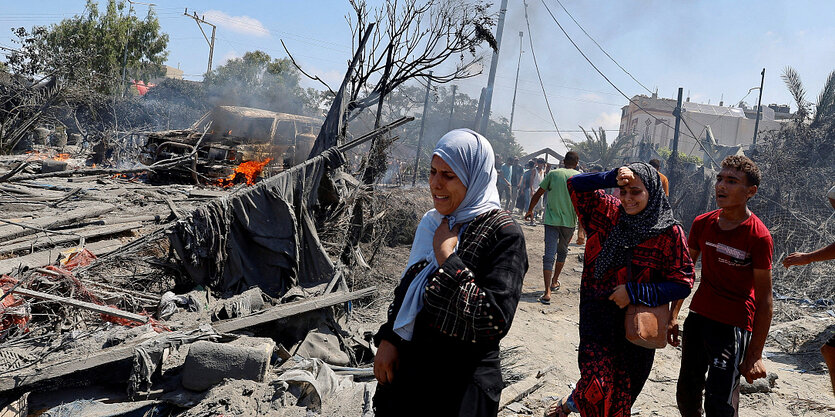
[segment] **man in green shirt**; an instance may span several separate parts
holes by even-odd
[[[565,167],[550,171],[540,184],[539,188],[532,197],[525,219],[533,219],[533,210],[543,194],[547,191],[547,204],[543,222],[545,226],[545,253],[543,257],[543,272],[545,291],[539,302],[550,305],[551,292],[560,288],[559,276],[564,265],[568,252],[568,246],[573,235],[577,222],[576,213],[568,192],[567,183],[568,178],[579,173],[576,169],[580,159],[576,152],[568,151],[565,156],[563,163]]]

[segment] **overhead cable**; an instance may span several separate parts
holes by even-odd
[[[568,151],[570,148],[568,144],[561,134],[549,102],[548,98],[538,65],[533,42],[533,35],[531,31],[527,9],[527,1],[524,1],[525,11],[525,18],[529,36],[528,37],[531,51],[536,71],[546,104],[550,116],[557,134],[560,139]]]
[[[560,0],[556,0],[557,2],[565,12],[574,22],[581,30],[603,53],[625,73],[630,76],[633,80],[651,94],[653,93],[652,91],[639,81],[628,71],[615,60],[609,53],[605,51],[599,43],[587,32],[571,14],[565,7]]]
[[[607,77],[589,58],[576,43],[562,26],[544,0],[540,0],[554,21],[566,37],[576,49],[583,57],[595,70],[601,76],[616,90],[625,98],[643,112],[652,117],[655,121],[668,127],[672,128],[666,120],[661,119],[649,112],[634,100],[628,96]],[[698,137],[691,136],[693,139],[698,141]]]

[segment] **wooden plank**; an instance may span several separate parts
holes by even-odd
[[[323,308],[357,299],[374,294],[377,288],[372,286],[361,290],[350,292],[340,292],[328,294],[317,297],[279,305],[248,316],[228,320],[215,323],[212,325],[217,331],[222,333],[234,331],[303,313]]]
[[[73,306],[79,308],[135,321],[142,323],[148,323],[149,317],[128,312],[115,308],[64,297],[57,296],[43,292],[21,288],[15,288],[13,292],[21,295],[44,300],[51,301]]]
[[[139,341],[126,342],[121,345],[92,352],[87,356],[80,355],[62,360],[38,364],[24,368],[17,372],[0,374],[0,392],[26,387],[44,381],[65,376],[81,371],[133,358],[134,347],[151,339],[144,339]],[[257,320],[247,320],[250,316],[219,322],[213,325],[216,331],[220,332],[224,329],[242,329],[246,327],[303,313],[364,297],[376,293],[376,287],[371,287],[348,293],[336,293],[275,306],[255,315],[261,318]]]
[[[503,389],[500,396],[499,410],[503,409],[510,404],[521,400],[535,391],[544,386],[545,381],[534,377],[529,377]]]
[[[158,223],[166,218],[162,215],[156,214],[158,215],[141,215],[129,217],[117,217],[107,218],[84,222],[79,224],[79,226],[110,225],[135,222],[154,222]]]
[[[22,251],[32,248],[37,249],[49,246],[55,246],[68,243],[77,242],[80,236],[86,239],[110,235],[120,233],[138,228],[143,225],[137,221],[133,223],[120,224],[102,227],[98,226],[76,229],[70,229],[62,230],[63,233],[72,233],[79,236],[60,235],[54,236],[49,240],[43,239],[33,245],[30,237],[24,241],[16,241],[0,246],[0,254]]]
[[[99,216],[117,208],[111,204],[97,204],[92,207],[83,207],[69,211],[59,216],[53,216],[36,219],[25,223],[26,225],[43,229],[49,229],[74,223],[82,219]],[[10,240],[18,237],[38,233],[38,230],[10,224],[0,225],[0,241]]]
[[[18,267],[25,267],[34,268],[52,264],[57,258],[61,251],[71,249],[71,247],[60,247],[19,257],[0,260],[0,273],[10,273]],[[96,255],[108,252],[121,247],[123,243],[117,239],[103,241],[92,243],[85,246],[89,251]]]

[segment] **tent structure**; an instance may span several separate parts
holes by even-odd
[[[550,163],[557,164],[564,159],[564,155],[558,153],[550,148],[544,148],[542,149],[519,158],[519,162],[523,164],[530,160],[544,154],[545,156],[546,163]],[[548,156],[552,156],[555,160],[550,162]]]

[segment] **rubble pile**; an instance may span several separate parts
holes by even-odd
[[[48,139],[32,145],[29,152],[0,156],[0,353],[0,411],[22,410],[20,415],[205,415],[209,412],[237,415],[265,415],[280,409],[284,416],[341,409],[352,415],[370,411],[373,347],[367,333],[345,319],[355,306],[368,306],[375,287],[343,262],[345,235],[332,232],[347,229],[351,203],[368,197],[367,188],[343,170],[345,146],[327,148],[320,155],[298,161],[295,153],[283,160],[289,148],[267,150],[265,158],[228,158],[245,154],[226,131],[222,136],[229,148],[220,160],[210,158],[214,121],[202,120],[179,136],[196,140],[190,146],[165,145],[184,152],[159,151],[158,133],[114,135],[99,148],[86,143],[53,143],[54,130],[43,132]],[[383,210],[364,227],[373,239],[363,239],[363,246],[396,239],[396,227]],[[134,152],[118,154],[107,149],[153,150],[154,159],[124,164]],[[219,170],[220,180],[192,162],[217,161],[233,170]],[[348,147],[388,132],[390,125],[347,143]],[[348,251],[362,259],[361,247]],[[270,164],[277,152],[282,166]],[[366,263],[352,259],[353,267]]]

